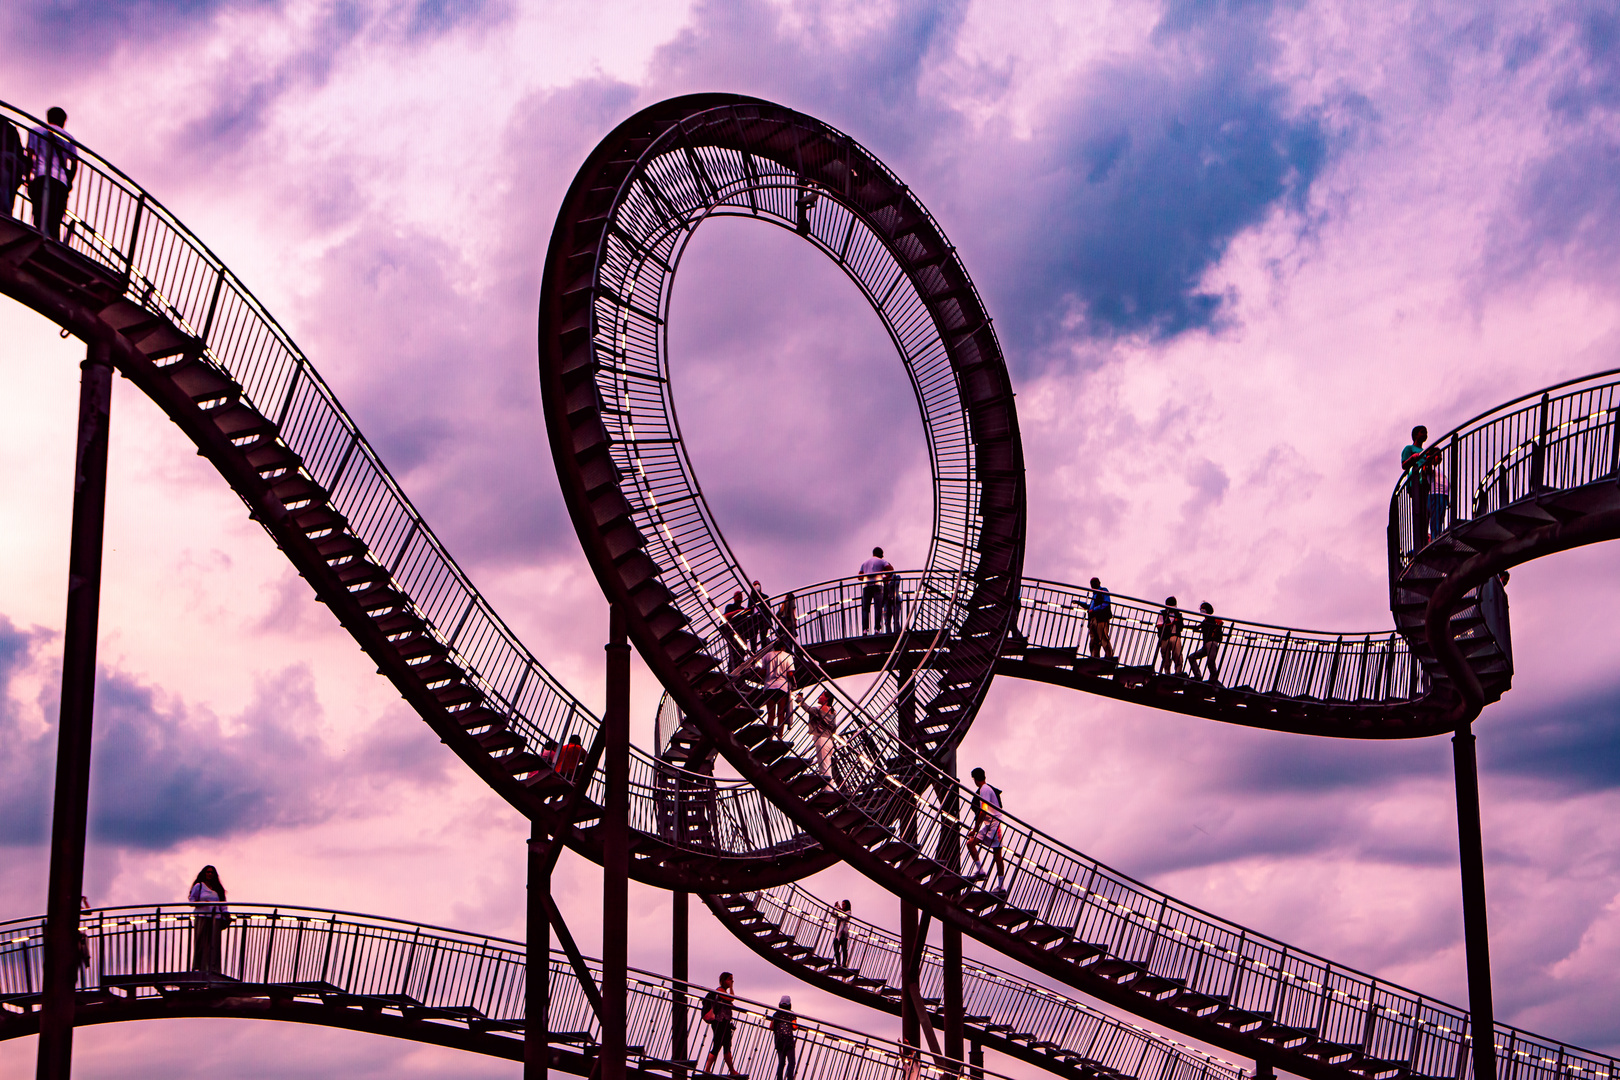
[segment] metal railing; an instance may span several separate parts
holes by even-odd
[[[163,985],[199,985],[233,995],[263,994],[272,986],[300,997],[328,999],[336,1009],[357,1000],[501,1033],[521,1034],[525,1025],[525,950],[520,942],[345,912],[294,906],[231,903],[231,922],[220,931],[222,964],[217,974],[193,971],[200,922],[188,905],[115,907],[86,912],[82,921],[89,961],[80,971],[79,987],[154,999]],[[918,1062],[899,1043],[796,1013],[798,1075],[846,1077],[850,1080],[893,1080],[910,1066],[929,1079],[966,1075],[967,1066],[926,1055]],[[625,1039],[638,1058],[690,1062],[708,1049],[700,1018],[706,987],[676,984],[662,975],[631,969]],[[34,1008],[42,975],[43,919],[0,922],[0,1010],[14,1014]],[[558,1043],[589,1049],[599,1041],[600,1027],[569,958],[556,951],[550,957],[548,1029]],[[775,1064],[774,1036],[769,1026],[776,1007],[738,997],[734,1003],[733,1059],[741,1070],[755,1075]],[[687,1006],[689,1042],[682,1056],[672,1044],[673,1006],[678,996]],[[600,963],[587,960],[591,979],[600,982]],[[6,1037],[5,1013],[0,1013],[0,1038]]]
[[[1620,475],[1620,382],[1618,368],[1562,383],[1523,396],[1480,415],[1433,441],[1426,449],[1422,465],[1403,469],[1390,500],[1389,550],[1392,587],[1420,550],[1442,533],[1462,523],[1476,520],[1538,495],[1574,488]]]
[[[1024,1042],[1055,1045],[1093,1065],[1125,1077],[1202,1078],[1206,1080],[1240,1080],[1249,1074],[1238,1066],[1009,973],[965,958],[962,965],[964,1015],[1007,1027]],[[815,956],[831,961],[836,960],[834,945],[839,925],[831,904],[794,885],[746,894],[763,918]],[[892,988],[901,986],[901,941],[887,930],[852,916],[848,918],[847,967],[863,977],[880,980]],[[939,999],[943,993],[943,954],[929,944],[924,950],[918,989],[925,998]]]

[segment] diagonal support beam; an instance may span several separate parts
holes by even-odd
[[[602,1010],[601,992],[582,955],[553,897],[548,894],[546,898],[547,911],[551,925],[556,932],[559,941],[568,957],[584,993],[599,1021]]]

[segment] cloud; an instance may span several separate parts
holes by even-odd
[[[176,37],[203,28],[225,10],[279,10],[283,0],[17,0],[4,6],[6,14],[0,18],[8,44],[16,50],[16,56],[80,63],[105,57],[117,49],[133,43],[165,40],[173,47]]]
[[[224,721],[120,670],[103,668],[98,677],[95,707],[89,828],[92,841],[123,849],[161,851],[195,838],[225,838],[269,829],[313,825],[363,808],[365,792],[394,780],[431,787],[442,781],[450,760],[433,739],[423,739],[411,716],[392,717],[359,733],[348,754],[334,752],[317,732],[324,718],[309,668],[298,664],[257,678],[251,700],[240,713]],[[46,839],[55,759],[58,657],[42,655],[49,632],[20,630],[0,615],[0,845],[37,844]],[[26,680],[43,685],[34,716],[16,692]]]
[[[1559,703],[1542,703],[1532,712],[1514,708],[1498,722],[1483,728],[1477,749],[1484,770],[1498,775],[1532,780],[1568,796],[1583,792],[1620,788],[1620,685],[1612,685],[1596,692]]]

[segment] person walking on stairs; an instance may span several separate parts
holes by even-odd
[[[1090,580],[1091,596],[1086,608],[1089,633],[1088,651],[1092,658],[1098,658],[1099,650],[1111,660],[1116,657],[1110,640],[1111,596],[1109,590],[1102,586],[1099,578],[1093,576]]]
[[[786,733],[790,710],[790,698],[794,685],[795,675],[792,655],[782,647],[774,647],[765,653],[760,665],[763,678],[766,710],[766,722],[771,726],[774,739],[781,739]]]
[[[731,673],[736,674],[743,665],[749,649],[746,640],[749,634],[748,619],[748,610],[743,591],[739,588],[723,611],[722,624],[728,650],[728,668]]]
[[[718,987],[707,994],[702,1003],[702,1019],[711,1026],[713,1042],[703,1069],[706,1074],[712,1072],[717,1057],[723,1050],[726,1067],[734,1078],[744,1076],[736,1068],[732,1058],[734,978],[731,972],[721,972]]]
[[[780,998],[779,1007],[773,1015],[771,1023],[777,1057],[776,1080],[795,1080],[795,1046],[796,1018],[792,1011],[792,1004],[790,995],[784,995]]]
[[[832,912],[835,927],[833,941],[833,950],[835,965],[842,969],[849,969],[849,926],[851,918],[851,901],[845,898],[833,907]]]
[[[564,779],[571,782],[583,756],[583,749],[578,735],[571,733],[563,746],[559,748],[556,758],[555,772]]]
[[[1219,685],[1219,673],[1217,665],[1217,654],[1224,635],[1224,622],[1215,616],[1213,606],[1207,601],[1200,604],[1200,609],[1204,616],[1199,627],[1203,646],[1188,656],[1188,665],[1194,678],[1203,679],[1198,662],[1201,658],[1206,661],[1210,681]]]
[[[823,689],[816,707],[807,713],[807,722],[817,755],[819,772],[837,787],[842,788],[842,779],[834,759],[836,740],[836,719],[833,696],[830,691]]]
[[[1002,808],[1000,791],[988,784],[984,768],[976,767],[970,772],[976,789],[973,802],[974,826],[968,837],[967,844],[972,867],[968,880],[973,882],[986,881],[988,876],[981,861],[980,849],[990,851],[996,873],[996,885],[990,891],[999,898],[1006,899],[1008,894],[1006,869],[1003,856],[1000,820]]]
[[[872,556],[861,564],[860,575],[863,584],[862,591],[861,614],[862,634],[872,633],[873,609],[876,608],[876,631],[882,633],[884,618],[884,575],[892,573],[894,566],[884,558],[882,547],[873,547]]]

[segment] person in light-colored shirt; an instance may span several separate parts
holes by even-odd
[[[1007,897],[1006,872],[1002,849],[1002,836],[1000,823],[1002,808],[999,790],[988,784],[984,768],[974,768],[971,773],[975,789],[973,802],[974,826],[968,837],[967,844],[972,866],[969,881],[985,881],[988,876],[981,863],[980,850],[987,850],[992,854],[997,881],[992,894],[1003,899]]]
[[[884,556],[882,547],[873,547],[872,556],[861,564],[860,575],[863,584],[861,611],[862,634],[871,633],[873,607],[877,608],[878,631],[882,631],[884,604],[884,576],[893,573],[894,567]]]
[[[780,739],[785,733],[788,721],[790,696],[794,681],[794,664],[791,654],[780,648],[773,648],[767,652],[762,663],[762,667],[768,723],[772,726],[774,737]]]
[[[29,196],[32,203],[35,227],[52,240],[60,239],[60,228],[79,163],[74,141],[65,129],[68,114],[58,106],[48,109],[46,126],[30,131],[27,152],[31,165],[31,177],[28,182]]]
[[[195,878],[188,895],[194,910],[193,958],[192,970],[215,975],[221,973],[221,934],[230,919],[226,903],[226,891],[214,866],[206,865]]]

